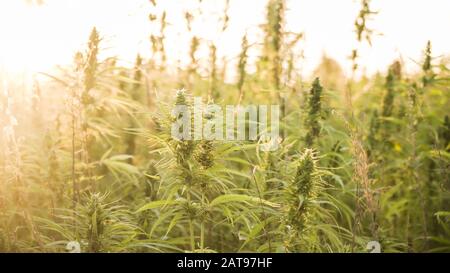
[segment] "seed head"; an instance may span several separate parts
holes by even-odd
[[[98,55],[100,39],[99,34],[96,29],[95,27],[94,27],[91,32],[89,39],[88,46],[87,57],[84,74],[85,74],[84,85],[85,83],[85,92],[87,92],[95,86],[95,80],[96,72],[98,64],[97,55]]]
[[[320,133],[320,126],[319,121],[321,113],[321,95],[323,89],[318,78],[316,78],[313,83],[308,99],[308,113],[305,124],[308,131],[305,137],[306,146],[311,147],[317,139]]]
[[[426,46],[425,53],[425,58],[424,62],[422,66],[422,68],[424,72],[428,72],[431,68],[431,41],[428,41]]]
[[[92,194],[88,200],[87,206],[86,217],[88,224],[87,236],[88,240],[88,248],[90,252],[99,253],[102,249],[102,245],[101,238],[104,232],[105,226],[105,222],[107,219],[107,214],[105,213],[104,204],[103,204],[105,196],[101,196],[100,194],[96,193],[97,194]]]
[[[316,194],[319,183],[316,164],[316,157],[312,149],[306,149],[300,158],[297,166],[295,175],[288,189],[288,200],[290,200],[289,206],[290,205],[287,217],[287,225],[294,228],[297,232],[301,232],[305,227],[308,221],[309,212],[312,201],[316,198]]]

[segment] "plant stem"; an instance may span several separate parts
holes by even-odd
[[[190,240],[191,250],[194,251],[195,249],[195,243],[194,230],[193,221],[191,215],[189,215],[189,226]],[[189,189],[187,192],[187,200],[189,207],[191,204],[191,195]]]
[[[203,251],[204,248],[205,230],[205,221],[203,218],[201,224],[200,243],[200,247]],[[204,205],[204,199],[205,195],[203,191],[202,194],[202,198],[201,196],[202,206]]]
[[[253,173],[253,180],[255,184],[259,198],[260,202],[260,206],[261,206],[263,219],[264,223],[263,227],[263,231],[267,241],[268,242],[269,252],[272,252],[272,247],[271,238],[269,234],[266,229],[267,219],[266,211],[265,210],[264,205],[262,202],[262,194],[258,184],[258,180],[257,182],[256,177]]]

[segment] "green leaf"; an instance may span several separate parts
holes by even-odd
[[[234,194],[226,194],[218,197],[211,201],[210,206],[215,206],[224,204],[232,202],[247,202],[260,203],[273,207],[280,207],[280,205],[266,200],[255,197],[249,196],[250,195]]]
[[[147,210],[158,208],[162,207],[175,205],[179,203],[179,200],[157,200],[159,201],[155,201],[148,203],[142,207],[137,210],[136,213],[138,213]]]

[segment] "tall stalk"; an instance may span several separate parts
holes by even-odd
[[[245,82],[246,76],[247,75],[246,70],[248,55],[248,51],[249,47],[248,43],[247,34],[242,37],[241,47],[241,51],[239,57],[237,68],[238,74],[239,75],[237,83],[237,88],[239,93],[238,98],[238,104],[239,106],[244,97],[243,87]]]
[[[323,89],[318,78],[316,78],[313,83],[312,87],[311,87],[308,99],[308,111],[307,116],[305,121],[305,125],[308,130],[305,137],[305,141],[306,147],[312,148],[317,142],[320,132],[320,126],[319,121],[321,117],[322,105],[321,107],[322,93]]]

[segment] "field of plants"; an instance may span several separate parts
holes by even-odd
[[[360,76],[358,45],[369,44],[375,37],[367,22],[377,17],[368,0],[359,1],[361,10],[354,24],[354,41],[349,41],[349,60],[353,65],[353,73],[347,77],[336,61],[325,56],[311,78],[303,78],[296,69],[303,58],[297,47],[304,39],[303,34],[285,31],[285,0],[267,0],[266,23],[260,27],[264,37],[259,41],[250,41],[248,36],[242,37],[241,52],[232,65],[218,56],[216,45],[192,34],[191,44],[179,45],[189,49],[189,66],[169,67],[165,40],[166,12],[151,12],[159,1],[148,1],[149,23],[159,30],[151,35],[150,59],[137,55],[134,66],[126,67],[105,54],[101,29],[93,28],[83,48],[75,53],[72,66],[61,66],[58,72],[40,74],[33,86],[32,95],[25,99],[22,85],[11,80],[0,89],[0,252],[69,252],[78,243],[81,252],[367,252],[367,243],[378,241],[382,252],[450,252],[450,62],[448,57],[433,55],[433,41],[423,45],[423,57],[418,63],[421,72],[412,74],[404,73],[402,60],[395,61],[385,72],[370,76]],[[201,139],[175,139],[170,129],[176,117],[171,112],[175,105],[194,107],[194,97],[201,97],[204,104],[233,105],[279,105],[281,111],[279,148],[273,151],[260,150],[261,142],[252,140],[228,141]],[[231,18],[226,9],[217,18],[224,33]],[[189,32],[198,10],[185,13],[186,32]],[[226,81],[228,71],[236,71],[236,81]],[[207,57],[199,57],[199,48],[208,48]],[[250,58],[249,50],[258,52],[258,58]]]

